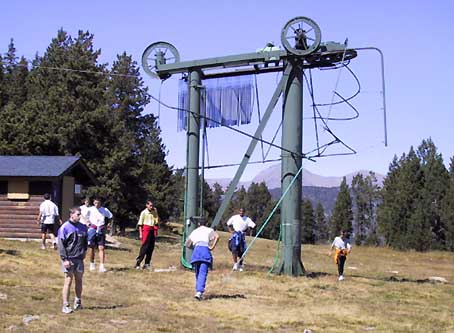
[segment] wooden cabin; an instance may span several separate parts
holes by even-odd
[[[96,179],[83,162],[79,156],[0,156],[0,238],[41,238],[40,226],[36,223],[39,210],[39,206],[45,193],[51,194],[51,199],[58,207],[63,222],[68,218],[68,210],[75,204],[80,204],[81,196],[81,191],[85,188],[96,184]]]

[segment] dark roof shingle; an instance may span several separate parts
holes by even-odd
[[[0,176],[14,176],[37,177],[59,177],[81,159],[77,156],[0,156]]]

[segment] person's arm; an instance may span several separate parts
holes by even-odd
[[[37,224],[40,224],[42,220],[42,212],[40,211],[37,218]]]
[[[189,238],[187,238],[185,242],[185,247],[190,248],[191,248],[193,244],[192,245],[192,240]]]
[[[217,232],[214,232],[214,234],[213,238],[210,243],[212,244],[208,246],[211,251],[214,250],[219,239],[219,236]]]
[[[142,211],[139,217],[139,221],[138,222],[137,227],[139,231],[139,239],[142,240],[143,230],[143,226],[145,215],[143,211]]]
[[[63,228],[61,228],[58,233],[57,239],[58,243],[58,248],[59,254],[63,263],[64,268],[69,268],[71,264],[69,260],[68,255],[66,249],[66,239]]]
[[[331,256],[332,254],[332,252],[335,247],[334,243],[336,241],[333,241],[333,244],[332,242],[331,247],[328,253],[328,256]]]

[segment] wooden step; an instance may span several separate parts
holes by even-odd
[[[20,233],[41,233],[41,232],[40,228],[30,228],[12,227],[6,227],[0,226],[0,234],[1,232]]]
[[[41,237],[41,233],[25,232],[18,233],[8,232],[0,232],[0,238],[21,238],[36,239],[40,239]]]
[[[0,223],[0,228],[26,228],[31,229],[40,228],[40,225],[30,222],[18,223],[4,222],[4,221]]]
[[[36,220],[37,218],[37,214],[6,214],[0,213],[0,220]]]

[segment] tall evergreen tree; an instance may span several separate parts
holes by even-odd
[[[445,196],[442,201],[442,213],[441,215],[444,228],[445,238],[445,249],[450,251],[454,251],[454,157],[451,157],[450,162],[449,173],[449,177],[448,188]]]
[[[442,154],[438,153],[435,145],[430,138],[423,141],[418,147],[417,154],[421,161],[421,168],[423,175],[424,182],[421,194],[421,202],[420,206],[424,207],[424,219],[430,230],[428,231],[429,243],[427,248],[436,249],[443,249],[445,246],[445,227],[442,222],[441,215],[442,206],[441,205],[442,201],[445,196],[449,186],[449,174],[443,162]]]
[[[325,241],[329,239],[329,226],[328,221],[325,215],[325,212],[323,206],[319,201],[318,203],[315,210],[315,241],[317,242],[321,241]]]
[[[253,182],[249,187],[247,191],[246,206],[246,213],[257,225],[255,232],[257,232],[266,221],[267,223],[260,236],[264,238],[276,239],[278,237],[279,229],[279,221],[276,214],[270,217],[270,214],[274,206],[274,201],[264,181],[258,184]]]
[[[423,186],[423,175],[419,158],[411,146],[408,155],[404,154],[398,161],[396,156],[390,166],[390,170],[384,184],[382,192],[382,204],[379,209],[379,227],[385,238],[386,244],[399,249],[406,249],[410,247],[410,244],[414,244],[426,233],[422,229],[425,225],[423,220],[424,216],[419,209],[416,209],[421,202],[421,190]]]
[[[302,217],[302,223],[301,232],[302,240],[301,238],[302,243],[307,244],[315,244],[315,228],[316,230],[315,224],[316,224],[313,206],[310,200],[303,200],[301,205]]]
[[[330,221],[330,226],[331,238],[339,234],[341,230],[351,230],[352,228],[353,215],[352,206],[352,199],[349,191],[349,187],[346,180],[344,176],[340,186],[340,191],[339,191]]]

